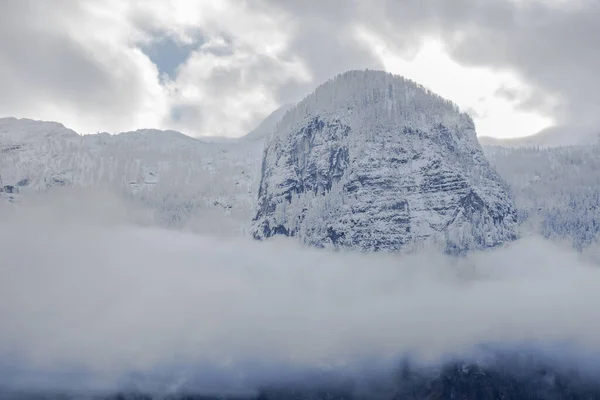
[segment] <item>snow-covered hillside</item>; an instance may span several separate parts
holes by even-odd
[[[318,246],[346,247],[364,250],[397,250],[426,242],[440,242],[451,252],[494,246],[516,238],[517,225],[514,205],[503,182],[487,162],[477,140],[472,120],[452,103],[443,99],[411,81],[381,71],[350,71],[326,83],[288,112],[277,126],[275,135],[267,142],[263,163],[258,210],[252,234],[260,239],[280,234],[300,237],[303,242]]]
[[[289,111],[295,104],[284,104],[269,115],[255,128],[246,135],[240,139],[246,141],[259,140],[263,140],[270,136],[274,132],[277,125],[281,120],[288,110]]]
[[[35,193],[65,187],[92,189],[115,194],[135,208],[141,210],[148,223],[175,229],[189,229],[202,233],[236,235],[247,235],[256,210],[264,143],[261,136],[218,142],[213,139],[195,139],[173,131],[143,130],[112,135],[106,133],[82,136],[58,123],[3,117],[0,121],[0,198],[17,204]],[[511,148],[495,146],[484,146],[486,155],[514,196],[522,229],[551,238],[567,240],[580,250],[598,242],[600,231],[600,146],[536,147]],[[319,139],[325,129],[331,136],[320,142],[301,139],[298,143],[310,147],[324,157],[297,158],[306,166],[302,176],[304,186],[319,190],[329,185],[329,178],[339,176],[337,169],[343,167],[351,159],[343,152],[352,148],[343,137],[348,119],[358,116],[356,107],[334,117],[315,119],[312,114],[305,119],[312,122],[303,127],[305,136],[314,131],[313,139]],[[465,174],[463,169],[473,170],[472,158],[448,156],[438,142],[422,147],[411,146],[389,160],[389,178],[409,163],[416,167],[406,171],[405,178],[419,176],[420,164],[411,157],[429,155],[446,160],[435,166],[425,166],[427,181],[435,185],[455,185],[462,194],[461,181],[452,178],[457,174],[468,177],[467,184],[477,188],[478,174]],[[361,148],[357,156],[363,160],[356,176],[371,177],[384,162],[374,155],[404,148],[402,144],[391,139],[382,126],[374,125],[367,146]],[[316,109],[326,109],[326,98],[314,96],[289,113],[280,126],[289,133],[307,110],[307,104]],[[459,142],[440,143],[445,146],[452,145],[464,155],[477,147],[471,134],[461,137],[450,135]],[[381,90],[378,95],[365,93],[355,101],[378,98],[382,107],[373,112],[386,114],[397,111]],[[387,198],[374,192],[370,206],[384,206],[399,196]],[[453,106],[442,102],[442,109],[453,115],[446,123],[451,126],[463,122],[453,114]],[[329,156],[340,143],[341,152],[330,170]],[[432,119],[447,113],[438,114],[425,102],[421,104]],[[417,119],[413,124],[414,133],[431,122]],[[423,192],[424,204],[432,204],[436,196]],[[382,180],[395,189],[399,181]],[[287,152],[287,156],[294,158],[304,152]],[[276,121],[285,112],[274,112]],[[272,130],[272,119],[263,125]],[[358,179],[358,186],[365,194],[363,184]],[[447,208],[451,203],[449,198],[444,200]],[[380,229],[377,222],[369,226]],[[383,220],[391,215],[383,213]],[[411,213],[419,210],[412,206]]]
[[[510,186],[519,211],[519,216],[525,230],[542,234],[547,238],[568,240],[576,248],[580,250],[597,243],[600,236],[600,145],[590,146],[573,146],[549,148],[531,147],[517,148],[495,147],[484,147],[488,159]]]
[[[2,197],[14,201],[31,193],[40,192],[56,187],[94,188],[109,191],[149,212],[149,222],[166,227],[212,233],[244,234],[253,215],[260,174],[260,159],[263,147],[263,141],[215,143],[198,140],[173,131],[143,130],[112,135],[105,133],[81,136],[58,123],[9,118],[0,119],[0,178],[2,182]]]

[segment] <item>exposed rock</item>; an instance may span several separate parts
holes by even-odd
[[[443,243],[447,252],[458,253],[471,249],[496,246],[516,238],[517,225],[514,205],[503,182],[489,165],[477,140],[473,121],[452,103],[403,78],[379,71],[352,71],[341,75],[323,85],[287,113],[266,145],[263,161],[258,210],[254,221],[253,232],[254,238],[263,239],[279,234],[298,237],[307,244],[322,247],[356,248],[365,251],[394,251],[428,242]]]

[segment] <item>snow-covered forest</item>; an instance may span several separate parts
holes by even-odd
[[[142,223],[174,229],[215,234],[244,235],[254,210],[255,199],[260,176],[260,160],[263,142],[249,141],[242,144],[206,142],[188,137],[178,132],[149,130],[123,133],[118,135],[100,134],[81,136],[59,124],[8,118],[0,121],[0,175],[3,191],[2,196],[14,202],[25,199],[33,194],[64,187],[90,189],[110,193],[140,211]]]
[[[491,163],[511,187],[519,212],[520,219],[526,232],[538,232],[547,238],[569,241],[578,251],[598,242],[600,229],[600,146],[533,147],[514,148],[493,146],[483,147]]]
[[[200,233],[234,236],[248,236],[252,219],[255,215],[264,142],[262,138],[218,143],[192,139],[177,132],[148,130],[113,135],[103,134],[81,136],[59,124],[9,118],[0,120],[0,197],[17,203],[33,194],[63,187],[90,188],[114,194],[139,210],[143,223],[179,230],[189,230]],[[548,238],[568,242],[579,250],[596,248],[600,234],[600,145],[559,147],[519,147],[484,146],[485,153],[491,164],[508,184],[515,199],[523,234],[539,233]]]

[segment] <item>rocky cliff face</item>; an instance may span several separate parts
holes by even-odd
[[[287,113],[266,145],[263,160],[258,209],[253,226],[253,237],[262,239],[279,234],[298,237],[305,243],[321,247],[341,247],[372,251],[394,251],[427,242],[437,242],[453,253],[479,248],[491,247],[515,239],[517,227],[515,208],[503,182],[489,165],[477,140],[473,121],[452,103],[403,78],[379,71],[353,71],[341,75],[323,85]]]

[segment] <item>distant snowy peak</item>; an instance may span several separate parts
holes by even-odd
[[[75,138],[80,136],[77,133],[56,122],[39,121],[28,119],[20,119],[10,117],[6,118],[0,118],[0,140],[6,143],[10,142],[17,143],[22,143],[41,140],[47,138]]]
[[[125,139],[144,140],[151,140],[164,142],[179,141],[193,141],[198,140],[180,132],[171,130],[143,129],[139,129],[135,131],[123,132],[118,134],[117,136]]]
[[[110,134],[106,132],[95,134],[85,135],[81,135],[74,131],[67,128],[61,123],[28,119],[20,119],[9,117],[7,118],[0,118],[0,139],[4,142],[12,141],[15,142],[38,142],[45,139],[55,140],[60,139],[82,139],[103,140],[141,142],[154,143],[158,145],[163,144],[171,144],[175,142],[182,142],[189,143],[199,141],[197,139],[187,136],[180,132],[169,130],[144,129],[116,134]]]
[[[139,130],[120,133],[112,136],[120,139],[134,141],[152,142],[156,144],[171,145],[175,143],[184,144],[191,144],[193,145],[202,143],[223,144],[228,144],[236,142],[237,138],[233,138],[214,136],[210,136],[192,137],[178,131],[170,130],[146,129],[137,129]]]
[[[489,165],[477,140],[473,122],[469,116],[459,112],[457,106],[409,80],[383,72],[366,70],[344,73],[323,85],[285,114],[265,148],[258,208],[253,231],[254,237],[261,239],[280,234],[299,237],[305,243],[322,247],[349,247],[367,251],[398,250],[427,241],[442,242],[450,252],[460,252],[474,248],[490,247],[515,239],[517,229],[515,209],[502,181]]]
[[[21,201],[34,194],[61,187],[107,190],[147,212],[150,222],[161,226],[192,229],[199,232],[238,233],[246,232],[254,211],[260,175],[260,159],[263,148],[262,140],[245,143],[231,140],[223,143],[189,137],[179,132],[146,129],[112,135],[107,133],[80,135],[58,123],[6,118],[0,120],[0,201]]]
[[[240,139],[242,140],[263,140],[270,136],[274,131],[277,125],[281,120],[288,110],[294,107],[294,104],[290,103],[289,104],[285,104],[274,111],[263,120],[257,127],[247,134]]]
[[[141,129],[135,131],[125,132],[114,135],[106,136],[102,139],[116,143],[117,142],[133,146],[148,148],[177,148],[193,146],[202,144],[201,140],[188,136],[180,132],[171,130]],[[89,135],[87,139],[91,140],[97,135]]]

